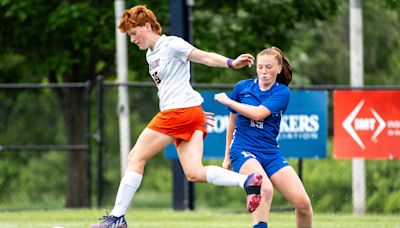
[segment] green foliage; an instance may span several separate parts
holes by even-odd
[[[3,108],[0,112],[0,116],[2,123],[2,130],[0,133],[0,144],[7,145],[24,145],[47,144],[61,144],[65,141],[63,129],[63,124],[59,108],[53,96],[52,91],[48,90],[25,90],[24,92],[14,93],[16,91],[7,91],[7,93],[3,90],[0,96],[0,104]],[[7,99],[5,98],[11,95],[12,99]],[[42,129],[46,129],[44,134]],[[33,103],[36,105],[31,105]]]
[[[400,34],[399,30],[400,26],[400,15],[396,12],[390,10],[384,9],[385,5],[383,1],[371,2],[367,0],[363,6],[369,10],[365,10],[364,19],[367,26],[364,27],[365,41],[364,49],[365,49],[364,61],[365,71],[365,84],[370,85],[400,85],[400,62],[398,61],[400,58]],[[381,28],[378,30],[374,29],[377,27]],[[385,13],[381,14],[383,10]]]
[[[5,82],[19,82],[23,80],[31,82],[41,82],[45,81],[49,83],[94,81],[98,74],[109,75],[114,67],[115,27],[115,20],[113,12],[113,2],[100,0],[76,1],[68,1],[26,0],[16,1],[0,0],[0,14],[5,16],[0,17],[0,39],[1,45],[0,60],[10,56],[15,58],[12,64],[0,69],[0,75],[7,75]],[[65,129],[68,143],[82,144],[86,141],[84,137],[84,128],[85,124],[83,98],[81,91],[64,89],[54,91],[60,105],[65,122]],[[89,203],[81,192],[88,192],[89,173],[81,171],[88,169],[88,156],[84,153],[73,154],[73,150],[68,153],[74,158],[74,162],[67,162],[69,170],[67,179],[69,188],[66,206],[88,206]],[[22,75],[29,73],[29,77]],[[14,79],[13,74],[17,74]]]
[[[351,161],[335,160],[331,157],[326,160],[308,160],[304,161],[304,183],[307,191],[312,201],[313,207],[315,211],[334,212],[340,212],[347,213],[351,212],[352,199],[351,184]]]
[[[51,152],[45,153],[38,151],[29,152],[25,151],[18,152],[12,151],[0,151],[0,169],[2,174],[0,180],[0,204],[2,208],[11,208],[18,204],[23,207],[58,207],[62,206],[65,189],[64,160],[65,153],[61,152]],[[22,145],[65,144],[65,139],[63,129],[63,122],[60,116],[59,108],[50,90],[26,90],[22,91],[8,90],[6,93],[3,89],[0,94],[0,120],[1,124],[0,139],[0,145]]]
[[[298,36],[293,47],[288,54],[288,58],[290,59],[294,69],[293,84],[302,85],[333,84],[349,84],[349,66],[348,37],[348,17],[346,16],[348,8],[344,7],[342,3],[338,9],[338,16],[331,18],[325,22],[317,22],[312,25],[300,25]]]
[[[1,152],[0,157],[0,169],[2,174],[0,178],[0,204],[4,208],[23,206],[33,208],[43,207],[50,208],[59,208],[63,206],[65,190],[65,169],[63,165],[65,161],[64,152],[33,152],[29,153]],[[303,181],[311,199],[315,212],[351,213],[352,209],[351,182],[351,162],[347,160],[335,160],[332,156],[332,146],[331,141],[328,145],[328,159],[308,160],[303,160]],[[43,127],[38,129],[23,127],[30,123],[20,118],[11,130],[26,129],[26,134],[21,134],[19,138],[13,138],[18,132],[4,131],[0,138],[2,143],[20,139],[23,142],[31,142],[33,135],[36,143],[44,140],[53,140],[57,143],[63,143],[62,130],[57,125],[63,122],[54,117],[54,103],[46,96],[52,94],[48,91],[44,97],[29,93],[22,93],[17,97],[18,103],[14,110],[10,112],[12,118],[24,116],[29,120],[29,115],[39,115],[46,118],[34,120]],[[398,161],[367,161],[367,211],[375,213],[399,213],[399,196],[398,191],[400,183],[397,177],[399,172]],[[172,187],[172,179],[171,162],[160,153],[149,161],[146,167],[144,179],[136,197],[133,201],[133,208],[140,207],[171,207]],[[117,100],[115,96],[116,88],[106,89],[105,108],[106,106],[105,121],[106,138],[105,165],[104,201],[106,208],[112,207],[121,176],[120,167],[117,115],[115,111]],[[196,208],[221,208],[238,211],[243,211],[245,207],[245,199],[243,189],[231,187],[218,187],[207,184],[195,184],[196,196]],[[133,143],[143,129],[157,111],[157,99],[154,89],[135,88],[130,91],[130,106],[136,111],[131,113],[131,131]],[[290,207],[289,203],[275,191],[272,208]],[[204,164],[220,165],[222,160],[205,160]],[[95,166],[97,148],[93,148],[93,165]],[[23,105],[32,100],[36,101],[37,106]],[[290,160],[292,167],[297,168],[297,160]],[[93,193],[98,193],[95,179],[92,183],[95,188]],[[53,128],[47,126],[46,119],[51,120]]]
[[[19,195],[27,194],[29,198],[30,202],[35,203],[43,204],[43,202],[49,202],[53,201],[62,202],[58,205],[63,205],[64,195],[59,193],[65,191],[66,180],[66,176],[61,174],[65,173],[65,168],[64,164],[65,157],[65,153],[55,152],[44,153],[42,156],[33,156],[37,158],[30,159],[28,163],[24,167],[25,171],[21,173],[19,183],[24,183],[24,188],[18,188],[15,193],[19,192]],[[36,177],[32,179],[32,173],[34,173]],[[50,170],[52,175],[48,175]]]
[[[89,78],[93,78],[97,73],[95,67],[98,62],[111,62],[108,56],[112,55],[114,48],[114,30],[113,11],[108,10],[114,6],[111,1],[87,1],[74,3],[69,1],[45,1],[39,0],[31,1],[27,0],[17,1],[10,1],[2,0],[0,3],[0,13],[5,16],[0,18],[0,23],[3,25],[0,30],[0,38],[4,52],[24,56],[25,61],[21,62],[21,66],[26,65],[30,67],[31,72],[35,72],[35,77],[43,78],[55,73],[60,81],[85,81]]]
[[[368,161],[366,164],[367,170],[366,168],[367,182],[367,193],[370,197],[367,201],[367,206],[369,211],[376,212],[400,212],[400,195],[398,190],[400,187],[400,178],[386,178],[388,177],[395,176],[400,173],[400,169],[398,161],[378,161]]]
[[[196,0],[193,10],[193,24],[194,46],[233,57],[245,52],[255,54],[264,47],[275,45],[283,49],[294,67],[293,84],[311,85],[322,84],[349,84],[348,3],[343,1],[283,0],[248,0],[216,1]],[[0,0],[0,83],[21,82],[71,82],[93,80],[98,73],[113,77],[114,68],[115,36],[113,2],[97,0],[84,1]],[[65,183],[64,155],[60,153],[52,152],[32,155],[27,153],[0,153],[0,168],[0,205],[7,207],[3,199],[18,198],[23,202],[29,202],[31,207],[52,202],[62,203]],[[62,143],[66,141],[62,114],[51,91],[44,92],[43,97],[34,92],[8,91],[0,94],[0,144],[40,144],[44,142]],[[365,85],[399,85],[400,75],[399,0],[379,0],[364,1],[364,43]],[[351,164],[347,161],[336,161],[329,155],[328,159],[305,161],[303,179],[316,211],[351,212]],[[399,212],[400,198],[398,191],[400,185],[396,176],[399,171],[397,161],[367,161],[368,212]],[[107,205],[113,204],[120,178],[118,128],[116,111],[116,89],[107,93],[106,104],[105,200]],[[170,162],[160,154],[148,163],[142,185],[134,204],[164,206],[170,203],[172,189]],[[144,90],[136,89],[130,95],[132,144],[158,109],[155,89]],[[197,199],[196,204],[200,207],[211,207],[244,208],[244,197],[241,189],[216,187],[205,184],[196,184]],[[255,74],[254,68],[235,71],[211,68],[194,64],[196,82],[235,82]],[[144,52],[140,51],[133,45],[129,45],[129,80],[150,81]],[[141,1],[156,13],[165,33],[169,34],[168,0],[150,1]],[[287,205],[286,199],[275,193],[274,206]],[[22,184],[26,182],[26,188],[18,189]],[[127,7],[138,3],[132,0]],[[218,165],[220,161],[206,161]],[[93,132],[98,128],[92,123]],[[97,154],[93,154],[94,162]]]
[[[385,0],[386,5],[391,9],[395,11],[400,12],[400,1],[396,0]]]
[[[31,71],[29,67],[24,64],[28,61],[26,61],[26,57],[25,56],[4,51],[3,54],[0,54],[0,83],[26,81],[32,77],[33,71]]]
[[[2,175],[0,179],[0,209],[5,209],[14,208],[16,203],[24,208],[59,208],[64,205],[65,195],[64,196],[66,182],[64,161],[65,154],[61,152],[52,152],[42,153],[36,152],[26,153],[25,160],[23,163],[20,156],[18,159],[19,162],[14,162],[12,166],[9,165],[6,158],[12,155],[9,153],[3,153],[0,160],[0,170],[2,170]]]
[[[200,48],[213,51],[224,54],[231,57],[235,57],[242,53],[251,53],[254,55],[263,49],[272,45],[280,47],[285,52],[294,46],[301,30],[297,29],[300,25],[312,27],[317,21],[325,21],[335,15],[338,7],[336,1],[313,1],[309,0],[297,1],[288,0],[282,1],[264,1],[260,0],[226,1],[227,2],[216,1],[212,2],[203,0],[205,1],[196,1],[196,5],[194,8],[194,44]],[[195,65],[196,81],[201,82],[228,82],[232,83],[255,74],[255,70],[226,71],[222,71],[218,69],[210,69],[200,65]]]
[[[289,58],[294,66],[294,84],[311,85],[321,84],[344,85],[348,85],[350,81],[349,28],[349,8],[348,3],[340,2],[338,6],[338,13],[336,17],[332,18],[325,22],[318,22],[311,26],[304,24],[299,26],[300,31],[293,47],[288,53]],[[385,1],[365,1],[363,5],[363,31],[364,53],[364,85],[399,85],[399,76],[400,69],[399,65],[400,54],[399,50],[400,46],[399,19],[399,13],[387,7],[388,2],[392,2],[394,7],[394,1],[387,0],[385,5]]]

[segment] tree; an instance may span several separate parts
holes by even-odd
[[[292,58],[294,64],[296,77],[293,78],[295,82],[312,85],[323,84],[349,85],[350,76],[349,41],[349,9],[348,2],[342,2],[338,7],[338,15],[325,22],[317,22],[314,26],[302,25],[299,27],[301,30],[294,46],[291,50],[290,55],[298,57]],[[364,58],[364,71],[365,85],[399,85],[399,79],[400,65],[399,62],[400,57],[399,46],[400,48],[399,20],[400,4],[396,1],[389,0],[385,1],[372,0],[370,1],[363,1],[363,26]]]
[[[235,58],[239,53],[249,53],[256,54],[264,48],[271,46],[276,46],[280,48],[286,53],[295,45],[299,35],[305,26],[312,28],[319,22],[326,21],[336,15],[338,9],[338,5],[337,1],[331,0],[324,1],[302,0],[289,0],[275,1],[253,0],[215,1],[200,0],[196,0],[194,10],[194,20],[193,24],[194,30],[194,44],[203,49],[216,51]],[[195,65],[196,81],[207,82],[235,82],[241,79],[248,78],[250,74],[256,75],[254,71],[245,69],[240,71],[223,72],[217,69],[210,69],[199,65]],[[225,74],[231,74],[229,78]],[[245,75],[243,71],[247,72]]]
[[[13,60],[0,70],[2,75],[8,75],[5,82],[38,82],[47,81],[51,83],[94,81],[97,74],[109,75],[114,70],[114,25],[113,8],[113,2],[97,0],[89,1],[65,1],[24,0],[18,1],[0,0],[1,25],[0,36],[2,58]],[[85,117],[84,91],[77,89],[56,89],[55,93],[63,112],[67,143],[72,145],[85,144]],[[87,170],[89,157],[87,151],[69,151],[67,157],[67,186],[66,207],[76,207],[89,206],[90,200],[87,196],[89,183]]]
[[[2,82],[47,82],[54,83],[95,81],[96,74],[114,75],[114,53],[115,52],[113,1],[97,0],[76,1],[70,0],[51,1],[39,0],[22,0],[18,1],[0,0],[1,25],[0,30],[0,61],[1,59],[0,72]],[[281,1],[239,0],[225,2],[198,0],[195,7],[195,45],[203,49],[208,49],[234,57],[240,52],[256,52],[265,46],[276,45],[285,50],[291,46],[296,35],[296,24],[311,22],[317,19],[322,20],[334,14],[336,9],[335,1],[316,2],[311,0],[296,1],[292,0]],[[67,144],[85,144],[84,126],[85,126],[83,91],[75,89],[56,89],[55,93],[63,113]],[[86,196],[88,183],[87,168],[89,157],[85,151],[77,152],[69,151],[67,162],[67,192],[66,207],[90,206],[90,200]],[[131,80],[150,80],[143,52],[130,51],[130,58]],[[164,28],[164,32],[168,35],[168,0],[147,1],[147,5],[154,10]],[[201,82],[216,82],[223,72],[207,68],[208,75],[200,77]],[[205,72],[203,66],[197,66],[199,72]],[[233,80],[241,78],[237,75]]]

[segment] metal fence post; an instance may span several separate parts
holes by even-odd
[[[194,207],[194,184],[187,181],[182,169],[181,165],[179,160],[174,160],[172,165],[173,175],[173,208],[176,210],[181,210],[188,209],[192,210]],[[193,4],[192,0],[187,2],[184,0],[170,0],[169,3],[171,15],[170,20],[170,33],[173,35],[177,35],[190,42],[192,38],[190,33],[190,29],[188,17],[189,9]]]
[[[92,162],[91,141],[91,124],[90,126],[91,118],[90,119],[91,111],[91,104],[90,93],[91,85],[90,81],[87,81],[85,87],[85,93],[86,113],[86,131],[85,135],[87,142],[87,149],[89,158],[88,160],[87,173],[89,181],[88,182],[88,188],[89,190],[88,195],[88,199],[90,207],[92,206],[92,181],[91,168]]]
[[[98,146],[97,169],[97,174],[98,178],[97,183],[97,188],[98,193],[97,198],[97,207],[101,207],[103,203],[103,187],[104,183],[103,178],[103,165],[104,143],[104,90],[104,86],[103,77],[104,76],[100,75],[97,78],[98,90],[97,97],[98,103],[97,108],[98,114],[97,121],[98,125],[97,140]]]
[[[188,210],[186,209],[193,210],[194,208],[194,184],[191,182],[187,181],[179,160],[173,160],[172,166],[173,176],[173,208],[176,210]]]

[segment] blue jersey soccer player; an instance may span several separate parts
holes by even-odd
[[[312,228],[312,207],[304,186],[294,170],[280,153],[277,141],[279,133],[281,118],[287,107],[290,96],[290,90],[288,86],[292,78],[292,68],[281,50],[275,47],[271,47],[258,53],[256,61],[257,71],[257,78],[240,81],[236,85],[230,98],[225,93],[215,94],[215,100],[227,106],[230,111],[230,119],[227,130],[225,158],[223,162],[223,167],[244,174],[256,172],[263,174],[263,181],[261,189],[261,204],[253,213],[254,228],[267,228],[274,187],[287,199],[293,204],[296,210],[297,228]]]

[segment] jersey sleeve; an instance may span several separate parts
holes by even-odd
[[[285,111],[289,102],[290,96],[290,91],[286,86],[285,89],[277,91],[275,94],[273,94],[265,100],[263,101],[261,105],[265,106],[268,110],[270,110],[272,114],[276,114]]]
[[[170,47],[170,52],[172,56],[183,62],[187,61],[188,57],[192,50],[193,50],[194,46],[189,43],[183,39],[179,37],[175,37],[175,39],[171,42]]]
[[[240,102],[239,97],[240,99],[240,94],[244,87],[245,87],[245,82],[247,81],[239,81],[235,86],[232,93],[231,92],[230,98],[235,101]],[[229,107],[228,106],[228,111],[233,113],[236,114],[237,112]]]

